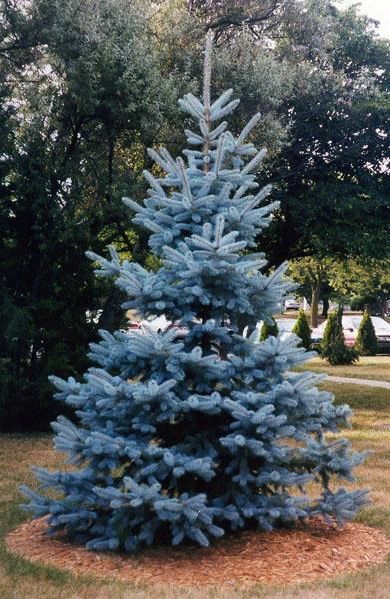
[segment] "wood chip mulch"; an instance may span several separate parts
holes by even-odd
[[[24,523],[8,534],[6,541],[9,550],[33,562],[37,562],[80,574],[94,575],[100,578],[128,581],[141,584],[168,585],[191,587],[206,585],[225,586],[249,586],[257,583],[268,584],[284,584],[305,582],[334,577],[359,570],[383,561],[390,550],[390,541],[380,530],[356,523],[350,523],[340,531],[326,525],[321,521],[315,520],[293,531],[281,530],[270,532],[242,532],[219,541],[211,548],[184,547],[180,548],[165,547],[145,549],[136,556],[92,552],[80,547],[46,535],[47,528],[45,518]]]

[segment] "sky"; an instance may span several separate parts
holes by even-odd
[[[355,4],[360,4],[360,12],[380,22],[378,30],[381,37],[390,38],[390,0],[359,0],[342,0],[337,3],[341,7],[345,6],[346,7]]]

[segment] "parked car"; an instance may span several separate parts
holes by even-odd
[[[390,350],[390,324],[382,318],[373,316],[371,317],[372,321],[378,341],[379,351],[388,353]],[[363,317],[362,315],[347,315],[342,317],[342,324],[345,342],[348,347],[354,346],[357,337],[358,329]],[[321,325],[312,331],[312,342],[313,346],[318,346],[323,337],[327,321],[324,321]]]
[[[293,298],[287,298],[284,303],[285,310],[299,310],[300,308],[300,303],[297,299]]]

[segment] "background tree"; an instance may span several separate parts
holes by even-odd
[[[389,256],[388,223],[387,131],[389,114],[388,85],[388,42],[378,39],[372,22],[351,10],[342,13],[331,1],[287,0],[206,2],[125,0],[34,0],[27,2],[0,0],[0,82],[1,184],[5,202],[0,209],[1,303],[5,323],[14,322],[10,330],[3,329],[1,356],[5,381],[15,380],[15,371],[22,377],[13,390],[2,393],[2,401],[13,405],[11,412],[27,396],[38,405],[48,405],[48,388],[45,382],[50,364],[63,363],[65,372],[81,373],[82,363],[68,345],[70,322],[78,323],[74,332],[85,341],[94,337],[98,313],[103,326],[112,329],[120,324],[122,295],[110,282],[96,283],[79,248],[92,246],[98,250],[108,243],[114,243],[120,255],[146,263],[149,259],[145,233],[137,226],[124,223],[124,214],[120,199],[125,190],[137,199],[143,195],[142,169],[148,166],[147,145],[157,148],[168,139],[173,152],[184,144],[175,101],[183,89],[198,92],[201,78],[201,38],[210,24],[216,32],[215,86],[217,92],[223,91],[227,77],[243,99],[240,113],[233,117],[232,126],[238,130],[257,110],[263,114],[257,129],[251,133],[251,142],[269,147],[268,157],[257,169],[264,180],[272,181],[280,205],[268,230],[259,235],[258,245],[266,249],[272,267],[287,258],[315,257],[384,259]],[[51,289],[55,268],[49,254],[56,257],[59,269],[68,274]],[[23,426],[15,415],[12,426]],[[37,152],[35,157],[26,158],[26,152]],[[25,425],[33,425],[29,415]]]
[[[118,249],[143,261],[149,250],[136,228],[123,226],[123,207],[120,200],[126,186],[136,197],[140,190],[139,178],[145,161],[145,143],[151,143],[166,121],[158,104],[164,99],[175,97],[175,85],[169,76],[161,77],[160,63],[153,46],[144,8],[119,0],[105,0],[80,2],[36,0],[25,6],[12,2],[3,2],[0,54],[3,83],[3,103],[14,107],[3,111],[2,138],[9,141],[4,161],[6,194],[1,211],[1,231],[2,336],[3,367],[1,424],[3,428],[45,428],[57,406],[50,401],[49,374],[55,370],[65,375],[76,374],[85,368],[85,349],[95,333],[94,315],[103,308],[103,323],[110,327],[119,324],[118,310],[109,310],[118,295],[109,284],[96,284],[84,253],[86,246],[102,247],[108,242],[114,242]]]
[[[388,87],[386,75],[390,53],[387,41],[377,38],[373,21],[357,14],[356,9],[341,11],[330,1],[320,3],[308,0],[272,3],[270,14],[257,25],[247,25],[257,10],[266,9],[270,3],[240,2],[161,2],[157,18],[162,48],[166,48],[167,64],[190,71],[191,77],[198,78],[200,64],[191,58],[198,53],[200,32],[222,14],[226,29],[219,37],[215,68],[217,89],[226,78],[223,65],[235,66],[234,86],[243,96],[243,116],[248,117],[255,109],[263,114],[265,126],[255,133],[256,143],[266,143],[270,150],[269,159],[265,166],[281,204],[271,226],[259,241],[266,249],[273,265],[287,258],[330,255],[342,258],[346,255],[385,256],[390,251],[387,230],[389,221],[386,129],[389,117]],[[264,93],[269,79],[272,84],[271,92]],[[268,141],[263,136],[267,130],[273,133]],[[272,121],[272,128],[267,127],[268,120]]]
[[[334,261],[329,271],[329,282],[332,287],[339,297],[346,298],[352,305],[356,309],[362,310],[368,306],[371,311],[382,314],[386,314],[387,310],[387,302],[390,296],[390,259],[381,260],[369,259],[355,259],[351,258],[347,260]]]
[[[279,246],[279,260],[286,247],[290,257],[308,255],[341,257],[365,255],[379,257],[389,255],[389,241],[385,231],[389,224],[386,134],[389,112],[386,72],[389,58],[388,42],[375,38],[372,25],[368,19],[358,16],[353,9],[344,13],[340,12],[329,2],[306,2],[304,18],[291,18],[283,24],[284,36],[275,51],[291,63],[296,79],[296,87],[283,106],[290,116],[289,143],[278,156],[274,165],[285,183],[280,185],[281,210],[279,217],[275,219],[270,232],[283,241]],[[269,251],[274,255],[276,245],[271,236]]]
[[[318,314],[318,300],[331,298],[343,304],[350,304],[355,309],[362,310],[365,306],[369,306],[371,310],[384,314],[387,310],[387,302],[390,291],[390,263],[388,259],[378,260],[368,258],[364,259],[351,257],[341,260],[336,257],[329,256],[325,258],[304,258],[290,262],[289,270],[291,278],[299,284],[299,293],[308,298],[311,304],[311,310]]]
[[[302,291],[305,286],[310,289],[311,321],[311,327],[314,328],[318,326],[318,307],[321,291],[324,284],[328,282],[329,271],[332,261],[328,259],[320,259],[313,257],[307,257],[292,261],[289,264],[289,274],[294,281],[299,284]]]
[[[203,22],[206,27],[213,30],[217,41],[222,38],[226,41],[228,41],[245,26],[255,38],[260,38],[263,33],[276,26],[281,16],[292,2],[289,0],[266,0],[260,3],[255,0],[227,0],[223,1],[217,0],[188,0],[188,6],[191,14],[195,16]]]

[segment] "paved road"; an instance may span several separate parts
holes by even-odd
[[[390,389],[390,382],[384,381],[372,380],[366,379],[354,378],[335,376],[328,376],[325,380],[330,382],[350,384],[364,385],[372,387],[378,387],[383,388]]]

